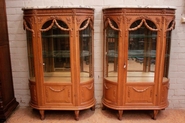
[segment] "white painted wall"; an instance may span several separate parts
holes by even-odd
[[[170,103],[169,108],[185,108],[185,22],[183,25],[181,22],[181,16],[184,12],[185,15],[185,0],[5,0],[6,2],[7,12],[8,26],[10,46],[13,77],[14,86],[15,94],[17,100],[20,104],[20,106],[29,106],[30,95],[28,85],[28,67],[27,54],[26,35],[23,29],[23,13],[21,9],[22,7],[45,6],[81,5],[90,6],[95,8],[95,18],[94,29],[95,33],[94,36],[95,61],[94,59],[95,66],[94,64],[95,72],[95,97],[97,101],[97,104],[101,104],[102,90],[102,30],[102,8],[106,6],[117,5],[131,5],[146,6],[150,5],[159,6],[174,6],[177,8],[176,13],[176,27],[172,35],[171,57],[169,74],[170,76],[170,80],[169,99]]]

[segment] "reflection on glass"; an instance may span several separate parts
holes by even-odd
[[[154,82],[155,63],[156,59],[156,49],[157,33],[156,31],[152,31],[147,28],[144,22],[141,27],[140,26],[137,30],[131,31],[129,32],[128,47],[128,64],[127,71],[128,69],[127,77],[127,81],[130,82]],[[132,28],[132,29],[139,26],[142,22],[143,21],[139,20],[133,23],[130,28]],[[156,29],[156,27],[154,23],[150,21],[146,21],[147,25],[152,28],[155,29]]]
[[[105,72],[106,70],[105,76],[108,77],[116,77],[115,79],[117,78],[116,75],[117,77],[118,67],[118,31],[113,29],[112,29],[110,25],[108,25],[105,31],[105,41],[106,39],[105,43],[106,47],[105,52],[106,56],[105,65],[106,63],[105,70],[106,68]],[[111,21],[113,27],[118,28],[117,24],[113,21]],[[115,81],[117,81],[116,79]]]
[[[84,29],[80,31],[79,42],[80,40],[80,77],[81,81],[86,81],[84,80],[90,77],[93,77],[92,62],[92,27],[91,29],[90,24],[88,24],[88,26]],[[80,27],[81,28],[85,27],[88,22],[87,20],[83,22]]]
[[[69,35],[69,31],[63,30],[58,27],[59,24],[60,27],[67,29],[69,27],[63,22],[58,20],[57,22],[58,24],[57,26],[55,23],[51,28],[48,28],[52,25],[52,21],[49,21],[44,24],[42,28],[43,29],[47,30],[42,32],[42,46],[43,62],[44,74],[44,78],[45,82],[49,81],[56,82],[69,82],[71,81],[70,74],[70,52]]]
[[[164,69],[164,75],[163,76],[167,78],[168,78],[168,73],[169,69],[168,71],[169,67],[169,63],[170,55],[171,39],[171,31],[172,30],[166,32],[166,43],[165,56]],[[168,27],[169,29],[172,25],[172,22],[171,22]]]
[[[27,36],[27,49],[28,55],[29,73],[30,79],[34,79],[35,75],[34,68],[34,60],[33,49],[33,45],[32,32],[28,30],[26,30]],[[29,29],[31,29],[30,25],[28,23],[25,25],[27,25]]]

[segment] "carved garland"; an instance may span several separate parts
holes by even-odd
[[[90,22],[90,18],[88,18],[87,22],[84,27],[80,28],[79,31],[81,31],[85,29],[86,29]]]
[[[133,87],[131,88],[137,92],[141,93],[144,92],[150,88],[148,87],[144,89],[140,90],[139,90]]]
[[[85,86],[83,86],[89,90],[91,90],[93,87],[93,83],[89,86],[90,85]]]
[[[106,88],[107,90],[113,87],[111,86],[109,87],[104,83],[105,90]]]
[[[121,30],[116,28],[116,26],[115,28],[108,17],[107,19],[109,24],[111,28],[117,31],[119,31]]]
[[[60,92],[65,90],[65,86],[63,89],[58,90],[54,89],[51,87],[49,87],[49,89],[55,92]]]
[[[23,19],[23,24],[27,31],[28,30],[31,31],[34,35],[34,30],[29,28],[27,25],[26,21],[24,20]]]
[[[172,25],[171,27],[166,30],[166,32],[169,31],[173,30],[175,27],[175,20],[173,20]]]
[[[142,20],[138,26],[133,28],[129,28],[129,31],[133,31],[138,29],[142,26],[143,22],[147,28],[152,31],[158,31],[158,29],[155,29],[149,26],[146,21],[147,20],[143,19]]]
[[[51,29],[54,24],[56,24],[57,27],[62,30],[66,31],[70,31],[71,30],[60,26],[57,21],[58,20],[54,19],[53,20],[51,24],[48,28],[44,29],[40,29],[41,32],[47,31]]]

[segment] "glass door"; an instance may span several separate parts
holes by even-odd
[[[80,29],[79,43],[80,45],[80,80],[81,82],[85,82],[89,79],[93,77],[93,63],[92,58],[93,53],[92,55],[93,50],[92,47],[93,41],[92,36],[93,38],[92,34],[93,34],[92,30],[92,26],[91,26],[92,24],[90,20],[91,19],[88,19],[86,20],[81,24]]]
[[[166,35],[166,41],[165,54],[164,69],[163,79],[167,79],[168,78],[169,64],[170,58],[170,54],[171,40],[171,34],[172,30],[167,30]],[[173,27],[174,27],[175,24],[173,20],[169,25],[168,28],[169,29]]]
[[[119,33],[117,24],[112,20],[108,20],[109,24],[108,22],[106,29],[105,27],[105,36],[104,40],[105,39],[104,43],[105,47],[104,50],[105,54],[104,61],[105,62],[104,65],[105,65],[104,68],[104,77],[108,80],[112,81],[117,82],[118,72],[118,44],[119,46],[118,41],[118,35]]]
[[[136,20],[130,27],[128,43],[128,56],[127,78],[127,82],[154,82],[155,67],[157,42],[157,33],[155,24],[151,21],[147,20]]]
[[[70,47],[69,32],[68,27],[63,21],[57,20],[50,20],[45,23],[42,28],[42,47],[43,61],[44,79],[45,82],[71,82],[71,74],[70,55]]]

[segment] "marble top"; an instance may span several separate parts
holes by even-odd
[[[93,9],[93,8],[89,6],[79,5],[67,5],[65,6],[28,6],[21,8],[24,9],[44,9],[57,8],[89,8]]]
[[[111,6],[107,6],[103,7],[103,9],[116,8],[162,8],[160,9],[165,8],[172,9],[176,9],[176,7],[174,6],[153,6],[145,5],[147,6],[141,5],[109,5]]]

